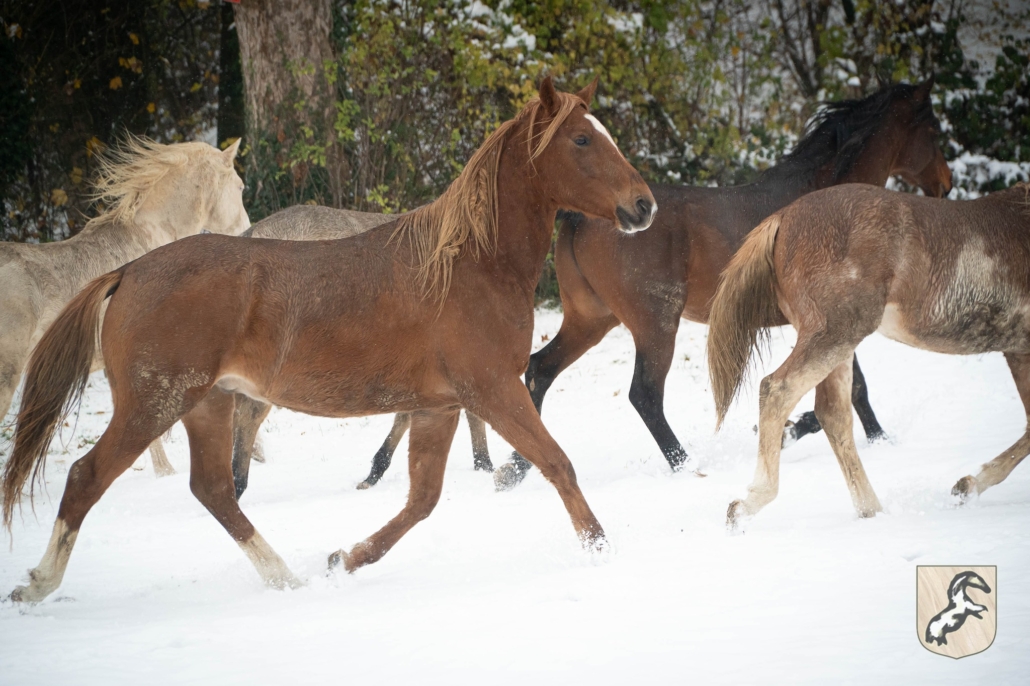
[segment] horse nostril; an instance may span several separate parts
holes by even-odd
[[[642,197],[636,201],[636,208],[641,218],[645,219],[650,217],[652,205],[650,201]]]

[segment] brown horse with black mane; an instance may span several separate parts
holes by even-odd
[[[815,410],[840,465],[858,515],[869,518],[882,509],[856,452],[852,428],[851,400],[852,362],[856,345],[875,331],[914,347],[949,354],[1004,353],[1026,412],[1029,426],[1020,439],[973,476],[961,478],[952,491],[963,500],[1001,482],[1030,452],[1030,184],[1022,184],[977,200],[954,202],[923,198],[862,185],[846,185],[810,194],[770,217],[752,232],[726,269],[711,308],[707,358],[720,424],[743,381],[763,328],[788,321],[797,331],[797,342],[783,364],[760,384],[759,456],[755,476],[745,499],[731,502],[726,519],[730,528],[759,511],[777,496],[782,424],[804,393],[816,388]]]
[[[431,513],[440,496],[447,455],[462,405],[477,414],[539,467],[559,492],[584,547],[605,546],[604,532],[580,491],[572,464],[544,427],[521,380],[531,349],[534,290],[560,207],[611,220],[629,232],[648,228],[655,202],[647,186],[588,112],[594,84],[577,95],[558,93],[546,78],[538,96],[488,138],[447,191],[436,202],[359,236],[337,241],[285,241],[199,236],[156,251],[92,282],[69,304],[41,340],[30,361],[12,456],[3,474],[4,522],[8,527],[26,479],[40,476],[49,444],[64,414],[80,395],[89,373],[104,302],[110,298],[102,329],[102,348],[114,398],[112,422],[91,450],[71,467],[50,543],[28,586],[14,589],[12,600],[39,601],[59,586],[83,519],[108,487],[156,437],[181,418],[188,433],[191,457],[190,489],[246,553],[267,584],[282,588],[299,582],[238,507],[231,473],[233,391],[310,414],[339,417],[403,411],[412,412],[409,498],[400,514],[362,543],[330,555],[330,568],[342,564],[349,572],[378,560],[412,527]]]
[[[664,412],[664,384],[671,365],[680,317],[705,324],[720,273],[750,230],[775,211],[813,190],[836,184],[859,182],[882,186],[895,174],[931,195],[940,197],[950,192],[952,175],[936,143],[940,128],[929,99],[933,80],[917,85],[891,85],[862,100],[829,103],[794,150],[752,184],[738,187],[712,188],[652,185],[660,210],[651,229],[638,235],[622,235],[607,219],[566,219],[560,226],[555,259],[564,313],[561,329],[545,348],[532,355],[525,379],[539,412],[546,392],[557,376],[621,322],[635,338],[636,358],[629,398],[674,470],[685,466],[689,457],[669,425]],[[856,363],[855,406],[870,438],[883,435],[872,410]],[[510,489],[523,480],[530,464],[516,454],[494,473],[498,490]],[[787,430],[785,441],[819,428],[813,414]]]

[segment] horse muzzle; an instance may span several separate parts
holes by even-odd
[[[621,206],[617,207],[616,214],[620,230],[626,233],[633,233],[647,229],[652,223],[657,211],[657,204],[645,197],[639,197],[633,205],[632,212]]]

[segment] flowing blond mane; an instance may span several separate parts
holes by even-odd
[[[501,125],[473,155],[460,174],[437,200],[410,213],[400,219],[392,237],[406,237],[413,249],[417,271],[416,278],[425,296],[437,295],[442,303],[449,288],[454,259],[465,251],[477,260],[481,251],[493,252],[496,248],[498,219],[497,196],[497,172],[502,149],[512,129],[521,122],[528,120],[527,146],[531,163],[544,151],[561,125],[582,101],[573,94],[557,93],[559,107],[557,113],[541,131],[536,131],[540,105],[540,98],[534,98],[511,120]]]
[[[104,153],[99,159],[99,167],[94,184],[93,198],[104,206],[103,211],[88,223],[93,224],[117,222],[131,222],[151,191],[170,170],[186,165],[195,154],[215,150],[204,143],[161,144],[143,137],[128,135],[118,146]]]

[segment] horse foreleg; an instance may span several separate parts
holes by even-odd
[[[606,541],[602,527],[592,512],[579,487],[574,469],[567,456],[546,430],[537,412],[530,407],[530,398],[527,389],[519,383],[501,388],[493,388],[477,411],[504,439],[541,471],[542,475],[555,486],[569,514],[575,529],[584,547],[598,549],[606,547]]]
[[[440,497],[448,454],[457,425],[459,413],[458,407],[439,410],[410,412],[411,436],[409,442],[409,468],[410,482],[408,500],[403,510],[384,527],[364,541],[354,546],[349,553],[341,549],[329,556],[329,569],[342,565],[349,572],[377,561],[391,549],[407,531],[433,511]]]
[[[234,408],[232,434],[232,470],[236,500],[240,498],[248,486],[250,466],[258,449],[256,442],[259,428],[271,410],[271,405],[237,392],[234,396]]]
[[[983,465],[976,477],[968,476],[961,478],[952,489],[952,494],[964,501],[974,494],[978,495],[989,488],[1003,481],[1012,471],[1030,452],[1030,355],[1005,354],[1008,363],[1026,412],[1027,420],[1027,428],[1020,439],[994,459]]]
[[[525,376],[525,383],[529,391],[530,397],[538,415],[542,412],[542,404],[546,393],[558,375],[604,338],[607,333],[619,323],[618,319],[610,313],[602,317],[592,317],[581,314],[571,307],[566,307],[560,330],[546,346],[532,355]],[[495,488],[499,491],[509,490],[521,483],[533,465],[516,450],[508,462],[500,466],[494,473]]]
[[[194,495],[226,530],[248,557],[266,584],[274,588],[295,587],[301,585],[278,555],[256,530],[240,509],[237,501],[232,467],[233,461],[233,429],[235,405],[233,394],[214,388],[182,419],[189,438],[191,460],[190,487]]]
[[[856,449],[854,439],[851,400],[852,364],[844,362],[833,370],[816,388],[815,412],[823,427],[843,473],[856,510],[861,517],[870,517],[883,510],[869,481]]]
[[[372,466],[369,475],[357,485],[357,489],[364,490],[374,486],[382,477],[389,468],[392,462],[392,458],[401,440],[411,425],[411,414],[406,412],[396,413],[394,423],[386,439],[373,458]]]
[[[16,587],[10,596],[13,601],[28,602],[39,602],[58,588],[61,583],[82,522],[89,511],[116,478],[131,466],[160,431],[141,434],[137,425],[131,433],[117,413],[108,428],[89,452],[73,464],[69,471],[65,489],[49,543],[41,562],[30,573],[30,585]]]
[[[474,462],[474,470],[492,472],[494,468],[490,458],[487,440],[485,423],[482,419],[466,410],[465,415],[469,426],[473,450]]]

